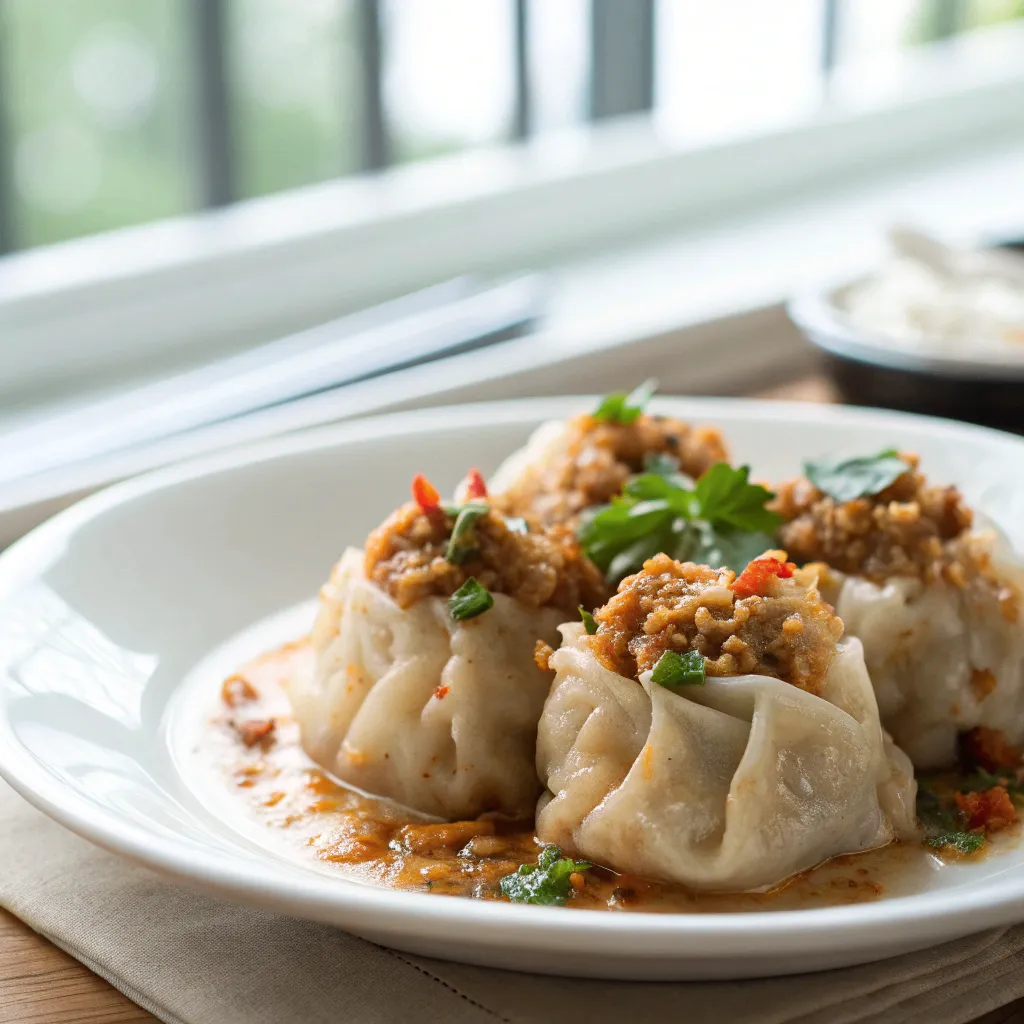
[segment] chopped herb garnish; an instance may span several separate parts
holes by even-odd
[[[773,495],[765,487],[749,484],[749,467],[715,463],[691,489],[684,477],[646,473],[633,478],[626,485],[622,495],[584,515],[577,534],[586,554],[603,570],[612,583],[639,569],[646,560],[662,551],[679,560],[690,560],[717,568],[728,567],[740,572],[750,560],[775,545],[772,536],[782,519],[765,507]]]
[[[936,849],[951,849],[961,854],[966,855],[977,851],[985,844],[986,840],[982,832],[960,830],[943,833],[926,839],[926,845]]]
[[[598,626],[592,613],[583,606],[581,604],[578,609],[587,634],[592,635],[598,631]]]
[[[475,549],[471,541],[473,527],[476,521],[488,513],[490,506],[483,503],[468,503],[461,506],[457,513],[445,557],[447,561],[457,564],[462,564],[472,555]]]
[[[828,457],[806,462],[804,468],[806,476],[819,489],[838,501],[843,502],[877,494],[890,485],[909,468],[893,448],[874,455],[848,458]]]
[[[642,413],[657,388],[657,382],[652,379],[645,382],[629,393],[621,392],[612,393],[604,397],[592,416],[599,421],[627,425],[636,421]]]
[[[452,594],[448,601],[448,609],[453,618],[460,622],[477,616],[489,610],[495,604],[492,595],[473,577],[469,577],[461,587]]]
[[[699,510],[699,517],[720,526],[731,527],[740,531],[771,533],[780,526],[780,516],[764,507],[774,495],[763,486],[749,483],[749,466],[734,468],[723,462],[719,462],[710,467],[697,481],[693,491]]]
[[[500,881],[501,892],[512,902],[551,906],[563,906],[572,890],[571,874],[588,870],[592,866],[589,862],[576,861],[568,857],[563,857],[560,848],[549,844],[542,849],[536,865],[521,865],[515,873],[503,877]]]
[[[1024,800],[1024,785],[1018,781],[1016,771],[1009,769],[995,773],[990,772],[978,765],[971,773],[958,779],[957,788],[959,792],[982,792],[997,786],[1001,786],[1006,789],[1010,797],[1016,801]]]
[[[704,685],[706,678],[704,658],[696,651],[687,651],[681,654],[673,651],[665,651],[660,657],[653,670],[651,678],[652,682],[667,687],[675,687],[685,685]]]
[[[529,523],[524,517],[506,517],[504,521],[506,526],[511,532],[519,534],[525,534],[529,533]]]
[[[951,850],[964,855],[975,852],[983,846],[986,840],[983,831],[973,831],[966,827],[967,821],[962,812],[957,808],[953,794],[944,797],[935,789],[930,779],[922,777],[919,782],[916,810],[925,834],[924,844],[935,850]]]

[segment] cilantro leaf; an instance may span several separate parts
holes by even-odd
[[[602,422],[628,425],[636,421],[642,413],[657,388],[657,382],[651,378],[629,393],[621,392],[612,393],[604,397],[592,416]]]
[[[685,685],[703,685],[706,680],[704,657],[698,651],[688,651],[681,653],[666,650],[661,656],[652,671],[651,682],[670,688]]]
[[[780,525],[780,518],[764,506],[773,495],[767,489],[749,483],[749,466],[734,468],[718,462],[694,486],[682,475],[648,472],[632,478],[625,486],[622,494],[610,503],[585,512],[576,533],[585,552],[614,583],[638,570],[647,559],[663,552],[677,560],[690,560],[717,568],[728,567],[740,572],[750,560],[775,544],[770,534]]]
[[[458,510],[445,556],[446,560],[455,564],[461,564],[471,557],[475,549],[470,542],[471,532],[476,521],[486,515],[490,509],[489,505],[482,503],[468,503],[461,506]]]
[[[729,567],[739,572],[751,561],[775,546],[775,539],[767,533],[756,531],[751,532],[725,527],[712,527],[709,523],[699,521],[691,524],[694,547],[684,552],[686,560],[715,567]]]
[[[766,508],[766,503],[775,495],[762,486],[749,483],[749,466],[733,468],[722,461],[712,466],[695,484],[694,493],[700,508],[700,517],[715,524],[741,530],[773,533],[781,524],[781,517]]]
[[[494,600],[491,594],[473,577],[469,577],[450,597],[447,605],[449,612],[455,620],[462,621],[475,617],[489,610],[494,605]]]
[[[804,468],[805,474],[816,487],[838,501],[843,502],[877,494],[890,485],[909,468],[895,449],[889,449],[872,456],[841,458],[832,456],[806,462]]]
[[[560,847],[548,844],[542,849],[536,865],[523,864],[512,874],[503,877],[500,881],[501,892],[512,902],[551,906],[564,906],[572,888],[570,877],[573,873],[585,871],[593,866],[589,863],[562,856]]]

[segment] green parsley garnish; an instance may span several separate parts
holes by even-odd
[[[469,577],[463,585],[451,595],[448,601],[448,609],[453,618],[458,621],[463,621],[477,616],[489,610],[494,605],[494,600],[491,594],[473,577]]]
[[[843,502],[877,494],[890,485],[909,468],[893,448],[871,456],[845,458],[827,457],[805,463],[804,470],[807,477],[816,487],[838,501]]]
[[[589,863],[562,856],[561,848],[549,844],[542,849],[536,865],[522,864],[515,873],[503,877],[500,881],[501,892],[512,902],[551,906],[564,906],[572,888],[570,874],[584,871],[593,866]]]
[[[612,393],[604,397],[592,416],[599,421],[627,425],[633,423],[641,415],[657,387],[657,382],[652,379],[645,382],[629,393],[621,392]]]
[[[704,685],[706,678],[704,658],[696,651],[687,651],[681,654],[673,651],[664,651],[653,669],[651,680],[655,683],[667,687],[675,687],[685,685]]]
[[[713,465],[691,488],[683,477],[644,473],[627,482],[622,495],[584,515],[577,532],[585,554],[596,563],[613,583],[638,570],[646,559],[663,552],[681,561],[690,560],[717,568],[728,567],[740,572],[749,561],[774,545],[772,535],[781,523],[781,518],[764,506],[774,495],[762,486],[749,484],[749,466],[734,468],[723,462]]]
[[[983,831],[973,831],[965,828],[966,819],[956,806],[952,797],[943,797],[934,789],[931,781],[926,777],[920,777],[916,809],[925,834],[924,844],[936,850],[950,849],[964,855],[975,852],[985,844],[986,839]]]
[[[471,541],[472,535],[471,531],[476,521],[488,513],[490,506],[483,503],[468,503],[463,505],[458,509],[445,557],[447,561],[457,564],[461,564],[473,556],[475,549]]]
[[[961,854],[966,855],[975,852],[985,844],[986,840],[983,832],[967,831],[960,830],[940,834],[926,839],[926,845],[936,849],[952,849]]]
[[[581,604],[578,609],[587,634],[592,635],[598,631],[598,626],[592,613],[583,606]]]

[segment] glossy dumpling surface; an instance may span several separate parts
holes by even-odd
[[[551,608],[531,609],[502,594],[493,594],[494,604],[486,613],[460,623],[451,618],[443,597],[426,597],[404,609],[365,577],[363,552],[349,548],[337,565],[323,591],[313,637],[317,663],[312,677],[295,685],[291,697],[306,751],[341,780],[429,815],[452,820],[472,818],[487,811],[500,811],[513,817],[530,816],[540,788],[534,765],[536,725],[550,686],[551,674],[537,667],[532,656],[537,639],[557,642],[557,626],[565,614]]]
[[[550,660],[557,676],[538,728],[538,769],[548,788],[538,808],[538,838],[620,872],[676,882],[701,890],[742,891],[768,888],[831,857],[870,849],[917,833],[914,812],[915,785],[909,761],[883,734],[859,641],[841,641],[818,696],[769,676],[708,677],[705,685],[668,688],[652,683],[649,670],[634,681],[606,668],[595,655],[581,626],[562,626],[563,644]]]
[[[929,581],[895,578],[880,583],[853,576],[839,578],[836,608],[850,634],[860,638],[884,723],[920,769],[945,767],[956,761],[958,734],[978,726],[1000,730],[1015,747],[1024,743],[1024,628],[1019,620],[1019,596],[1024,590],[1013,552],[993,529],[965,536],[959,543],[990,568],[991,577],[969,576],[960,584],[941,578]]]

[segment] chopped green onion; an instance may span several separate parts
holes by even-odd
[[[453,618],[458,621],[463,621],[477,616],[487,611],[493,606],[494,602],[492,595],[473,577],[469,577],[463,585],[451,595],[448,601],[448,609]]]
[[[473,551],[472,545],[467,542],[467,535],[477,521],[488,513],[490,506],[482,503],[467,503],[459,509],[452,531],[445,557],[447,561],[458,564],[466,561]]]
[[[665,651],[655,665],[652,675],[652,682],[667,687],[674,687],[684,685],[704,685],[706,678],[704,659],[698,651],[688,651],[682,654],[672,651]]]
[[[578,609],[587,634],[592,635],[598,631],[598,626],[592,613],[583,606],[581,604]]]

